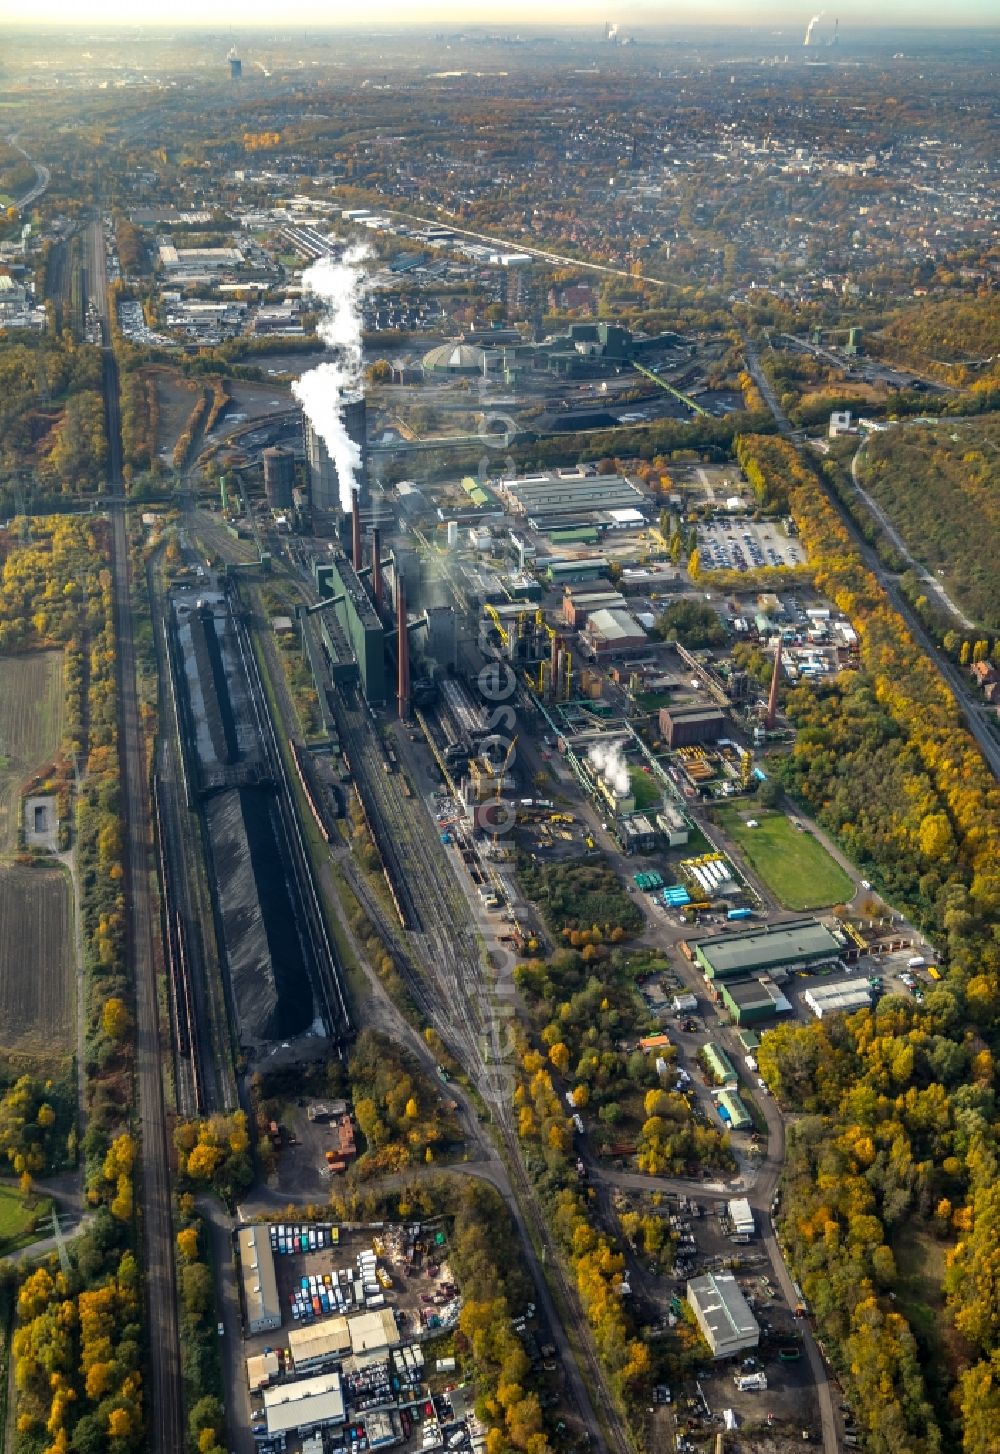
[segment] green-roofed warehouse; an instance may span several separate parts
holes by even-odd
[[[604,556],[571,559],[563,559],[552,557],[538,563],[554,585],[561,585],[569,583],[594,581],[607,574],[608,562]]]
[[[817,920],[803,920],[738,935],[714,938],[690,944],[696,961],[708,979],[722,979],[811,964],[840,957],[843,947],[841,940]]]
[[[547,532],[550,542],[554,545],[581,544],[597,544],[599,536],[596,526],[576,526],[574,527],[552,529]]]
[[[703,1053],[707,1067],[717,1084],[731,1084],[735,1086],[738,1078],[734,1067],[728,1055],[723,1047],[713,1042],[707,1042],[703,1048]]]
[[[752,1125],[752,1121],[744,1103],[736,1090],[725,1089],[717,1094],[717,1107],[720,1118],[730,1129],[737,1130],[749,1129]]]

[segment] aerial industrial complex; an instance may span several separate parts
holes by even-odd
[[[1000,620],[989,587],[997,397],[995,47],[988,33],[849,36],[821,13],[788,39],[545,24],[538,25],[265,34],[67,37],[25,21],[6,37],[0,176],[0,1134],[9,1439],[26,1450],[224,1454],[702,1454],[991,1451],[990,1171],[997,1151],[995,937]]]

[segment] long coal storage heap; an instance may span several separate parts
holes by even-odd
[[[260,675],[236,592],[173,597],[171,615],[171,651],[190,786],[207,828],[213,905],[227,972],[228,987],[241,1042],[250,1052],[311,1031],[320,1019],[328,1036],[341,1045],[352,1034],[340,963],[328,935]]]
[[[334,944],[328,932],[284,759],[280,750],[258,664],[239,610],[234,610],[234,622],[244,667],[250,687],[251,700],[257,713],[261,734],[278,788],[277,800],[313,951],[314,983],[330,1035],[343,1045],[353,1032],[345,991],[345,973]],[[238,585],[232,593],[238,602]]]

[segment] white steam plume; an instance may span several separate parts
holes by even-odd
[[[813,16],[810,20],[808,24],[803,43],[804,46],[810,46],[811,42],[812,32],[826,11],[822,11],[818,14]]]
[[[599,743],[592,745],[588,752],[588,759],[618,796],[625,797],[630,793],[631,783],[628,766],[623,751],[624,743],[620,740],[609,744]]]
[[[361,265],[369,251],[363,244],[348,247],[339,260],[327,256],[318,260],[303,273],[303,291],[320,301],[323,310],[316,330],[336,358],[322,363],[293,383],[292,391],[323,442],[338,472],[342,508],[346,513],[353,509],[353,491],[362,463],[361,447],[348,433],[344,422],[343,395],[361,386],[363,349],[362,338],[363,324],[361,307],[365,278]]]

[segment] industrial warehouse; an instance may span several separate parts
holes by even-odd
[[[715,1359],[723,1359],[758,1347],[760,1339],[760,1328],[733,1274],[720,1271],[692,1279],[687,1283],[687,1300],[694,1313],[699,1328]]]
[[[708,979],[721,981],[758,972],[794,969],[827,961],[836,961],[844,950],[844,941],[815,919],[764,927],[749,933],[725,938],[693,941],[691,945],[695,960]]]

